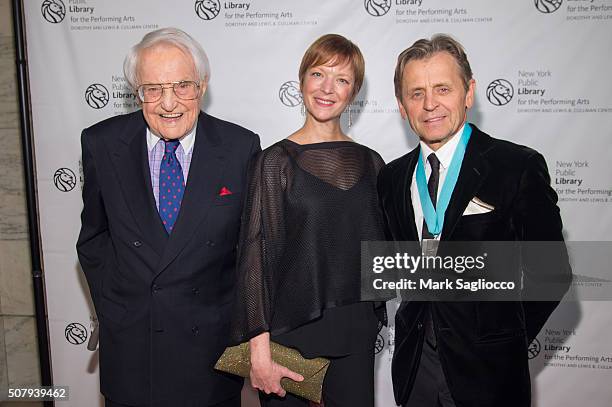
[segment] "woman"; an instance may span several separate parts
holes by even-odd
[[[301,381],[301,376],[271,361],[269,340],[297,349],[306,358],[322,356],[332,360],[323,384],[323,400],[326,407],[373,406],[374,345],[379,322],[385,319],[384,304],[360,301],[360,241],[385,240],[376,191],[376,176],[384,162],[377,153],[355,142],[342,131],[340,120],[342,114],[358,93],[364,77],[364,59],[357,46],[340,35],[328,34],[315,41],[305,53],[298,71],[306,119],[300,130],[262,152],[254,163],[242,225],[239,252],[238,304],[232,329],[232,342],[250,341],[252,369],[250,375],[252,387],[260,389],[263,406],[308,406],[307,401],[286,393],[279,383],[282,376]]]

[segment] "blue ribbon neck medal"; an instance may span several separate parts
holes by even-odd
[[[471,126],[466,122],[461,137],[454,153],[438,198],[437,204],[435,208],[429,195],[427,184],[423,154],[422,148],[419,155],[416,172],[416,181],[422,209],[427,228],[432,235],[437,236],[441,233],[443,226],[445,213],[448,207],[452,193],[456,185],[468,142],[472,132]]]

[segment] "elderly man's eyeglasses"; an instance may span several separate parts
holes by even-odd
[[[199,95],[199,83],[194,81],[179,81],[175,82],[160,84],[146,84],[140,85],[137,89],[138,96],[142,102],[147,103],[157,102],[161,99],[164,89],[172,88],[175,94],[179,99],[186,100],[191,100],[196,99]]]

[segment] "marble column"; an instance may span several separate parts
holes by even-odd
[[[21,145],[20,140],[16,83],[14,41],[11,14],[11,0],[0,0],[0,406],[14,405],[1,402],[6,399],[8,387],[40,385],[40,379],[34,314],[32,284],[28,238]],[[40,403],[21,403],[28,406],[43,405]]]

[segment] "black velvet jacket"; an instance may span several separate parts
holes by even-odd
[[[516,263],[517,271],[524,276],[524,293],[537,292],[541,281],[552,278],[559,282],[557,296],[549,301],[473,302],[403,302],[397,312],[395,323],[395,352],[392,367],[394,391],[397,403],[403,403],[408,399],[414,382],[424,338],[423,325],[424,311],[431,306],[441,364],[452,396],[458,406],[497,406],[530,407],[530,385],[527,348],[555,308],[569,285],[571,273],[565,244],[559,244],[559,252],[546,256],[523,248],[520,258],[507,258],[508,263]],[[562,226],[556,193],[550,186],[550,179],[544,158],[532,149],[490,137],[472,125],[473,131],[465,155],[458,180],[445,216],[440,245],[447,241],[563,241]],[[410,187],[420,149],[418,148],[385,166],[379,176],[378,186],[389,240],[412,241],[418,240],[411,197]],[[462,216],[468,204],[475,196],[495,208],[487,213]]]

